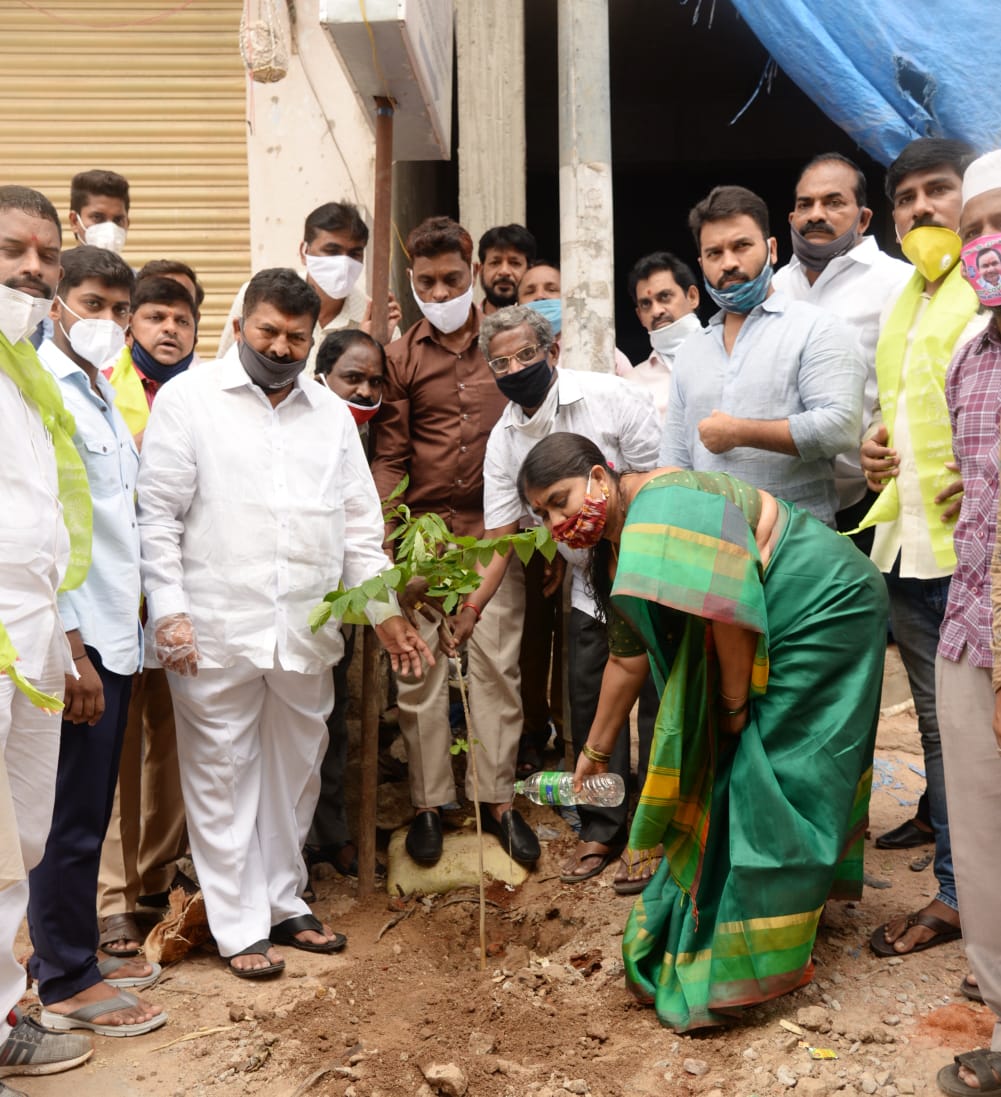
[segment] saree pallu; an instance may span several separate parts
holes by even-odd
[[[805,513],[779,501],[784,528],[763,574],[753,544],[726,534],[726,520],[706,523],[706,492],[670,484],[668,476],[651,482],[639,492],[627,516],[612,604],[646,642],[661,697],[650,767],[630,839],[631,849],[648,849],[663,839],[665,858],[628,918],[623,943],[627,985],[640,1000],[654,1005],[662,1022],[679,1031],[728,1022],[745,1007],[794,990],[812,979],[812,948],[822,907],[828,898],[859,898],[862,888],[862,846],[867,814],[885,649],[886,593],[879,571],[850,543]],[[751,627],[763,604],[762,638],[767,638],[767,686],[752,695],[746,728],[736,737],[716,730],[717,671],[712,642],[712,619],[734,621]],[[703,557],[704,590],[665,596],[664,573],[677,549],[678,529],[690,555]],[[713,506],[734,525],[734,505],[719,497]],[[717,583],[722,558],[731,575]],[[691,610],[693,597],[703,605],[698,617]]]

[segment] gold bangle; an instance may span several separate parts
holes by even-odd
[[[581,751],[587,758],[594,762],[601,764],[607,764],[610,760],[611,754],[597,750],[585,742]]]

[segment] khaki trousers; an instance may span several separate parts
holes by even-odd
[[[102,852],[99,877],[98,912],[101,917],[135,911],[137,897],[168,890],[175,874],[177,860],[187,853],[187,836],[179,773],[173,710],[165,670],[152,667],[135,675],[112,814]]]
[[[936,660],[936,691],[938,719],[942,742],[951,844],[966,954],[987,1005],[1001,1018],[1001,876],[997,871],[997,844],[1001,838],[1001,758],[992,729],[994,698],[990,669],[971,666],[965,657],[957,664],[938,656]],[[1001,1052],[1001,1021],[995,1024],[991,1048]]]
[[[513,558],[497,591],[485,609],[468,642],[467,684],[473,728],[469,730],[470,749],[475,749],[481,804],[508,803],[512,797],[518,744],[522,729],[519,662],[525,597],[524,568]],[[407,752],[412,803],[419,808],[439,807],[456,799],[450,752],[451,736],[449,723],[448,658],[439,650],[436,626],[421,619],[421,633],[437,661],[420,680],[398,676],[399,721]],[[466,796],[473,798],[471,768],[467,765]]]

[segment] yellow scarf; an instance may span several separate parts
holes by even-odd
[[[70,556],[65,578],[60,590],[74,589],[82,583],[90,567],[92,531],[92,503],[86,470],[72,440],[75,429],[74,419],[65,408],[57,382],[41,364],[33,347],[24,339],[13,345],[0,332],[0,368],[14,381],[24,398],[35,406],[52,440],[57,467],[59,496],[70,541]],[[63,707],[60,701],[35,689],[15,668],[17,654],[6,630],[0,621],[0,673],[6,673],[37,707],[57,711]]]
[[[125,421],[131,434],[135,436],[144,431],[148,422],[150,413],[148,401],[140,378],[134,366],[129,348],[125,347],[115,361],[109,380],[115,391],[115,405]]]
[[[951,429],[945,394],[945,375],[960,337],[979,307],[976,294],[962,276],[960,263],[956,265],[933,296],[919,319],[911,344],[906,381],[908,426],[913,445],[919,483],[934,558],[939,567],[955,567],[956,560],[952,542],[952,527],[940,521],[941,509],[934,499],[955,477],[944,465],[953,459]],[[889,434],[888,445],[893,446],[895,419],[908,340],[926,283],[922,275],[916,271],[897,301],[880,335],[876,353],[876,369],[881,413]],[[880,522],[894,521],[899,512],[899,494],[896,479],[890,479],[857,529],[861,530]]]
[[[0,675],[7,674],[12,680],[15,686],[24,693],[34,705],[48,712],[58,712],[64,707],[60,699],[44,693],[35,687],[17,671],[15,664],[18,658],[15,648],[2,622],[0,622]]]

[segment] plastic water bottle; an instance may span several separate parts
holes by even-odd
[[[522,781],[515,781],[514,793],[524,795],[537,804],[556,806],[580,804],[609,807],[620,805],[625,797],[625,785],[620,775],[612,772],[589,775],[583,779],[583,787],[578,794],[573,787],[573,773],[565,771],[539,771]]]

